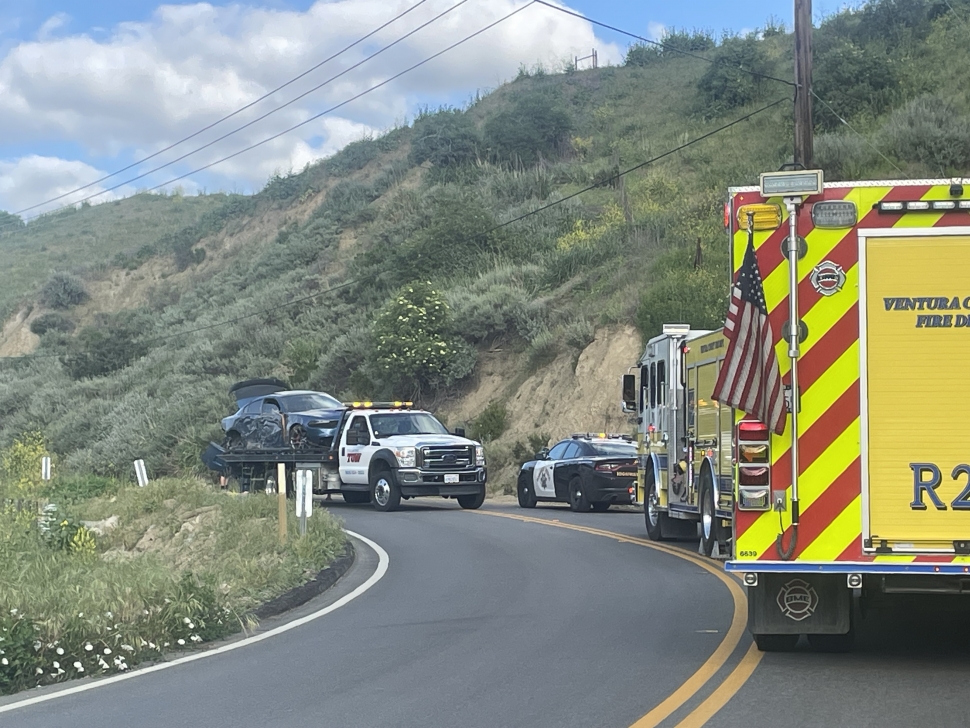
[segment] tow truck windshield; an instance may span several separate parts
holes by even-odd
[[[426,413],[398,412],[393,413],[374,415],[370,418],[371,424],[375,437],[384,437],[396,435],[449,434],[447,428],[431,415]]]

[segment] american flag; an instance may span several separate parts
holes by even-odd
[[[749,232],[748,243],[739,273],[732,290],[724,331],[728,343],[724,361],[716,382],[712,398],[758,418],[777,434],[783,434],[787,416],[779,367],[773,344],[774,340],[768,316],[763,285],[753,244],[753,232]]]

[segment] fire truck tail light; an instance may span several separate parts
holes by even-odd
[[[768,444],[741,444],[738,446],[741,463],[763,463],[767,464],[769,461],[768,448]]]
[[[739,467],[738,478],[739,485],[746,485],[767,486],[769,483],[769,468],[765,467]]]
[[[738,490],[738,506],[739,510],[750,511],[768,511],[770,508],[770,490],[765,487],[749,487],[741,486]]]
[[[738,439],[741,441],[752,441],[767,442],[769,438],[768,429],[766,425],[758,421],[752,420],[742,420],[738,425]]]

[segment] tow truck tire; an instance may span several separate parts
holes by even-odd
[[[517,496],[519,506],[523,508],[535,508],[537,501],[531,484],[526,477],[520,477],[517,486]],[[531,472],[529,476],[531,479]]]
[[[720,538],[720,524],[716,512],[716,505],[714,501],[714,489],[709,475],[705,469],[701,477],[700,509],[701,513],[700,523],[701,527],[701,544],[704,555],[710,557],[714,551],[715,546]]]
[[[571,510],[575,512],[588,512],[590,509],[590,504],[586,497],[580,477],[573,477],[569,483],[568,499]]]
[[[471,495],[462,495],[457,497],[458,502],[462,509],[474,510],[480,508],[484,502],[487,495],[484,486],[478,493]]]
[[[604,501],[599,502],[594,502],[592,505],[592,510],[595,512],[604,512],[610,509],[611,503]]]
[[[382,512],[390,512],[395,510],[400,506],[401,493],[391,470],[385,467],[381,467],[372,471],[370,478],[370,501],[375,509]]]
[[[341,494],[345,502],[349,504],[365,504],[370,502],[370,492],[354,491],[341,491]]]
[[[782,652],[794,650],[800,636],[796,634],[754,634],[753,637],[758,649],[763,652]]]

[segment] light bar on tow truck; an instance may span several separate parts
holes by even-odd
[[[349,409],[409,409],[414,406],[412,401],[386,401],[384,402],[360,401],[354,402],[344,402],[343,405]]]

